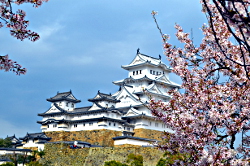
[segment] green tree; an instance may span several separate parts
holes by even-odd
[[[127,162],[130,163],[131,166],[143,166],[143,156],[139,155],[136,155],[131,153],[131,154],[128,155],[128,157]]]
[[[156,166],[166,166],[166,159],[161,158],[158,162]]]
[[[4,147],[8,148],[12,146],[12,143],[10,138],[4,138],[6,139],[0,138],[0,147]]]
[[[112,160],[113,161],[109,161],[105,162],[104,166],[129,166],[126,164],[122,163],[118,161]]]
[[[14,164],[10,162],[6,162],[6,163],[0,165],[1,166],[14,166]]]
[[[44,166],[42,164],[37,161],[32,161],[27,164],[25,165],[28,166]]]

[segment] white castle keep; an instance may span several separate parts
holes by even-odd
[[[167,92],[174,88],[179,88],[179,85],[169,80],[169,74],[172,70],[162,62],[160,57],[156,58],[140,53],[138,49],[135,57],[130,64],[121,66],[122,68],[128,71],[128,77],[122,80],[112,82],[120,87],[118,91],[113,94],[106,94],[98,91],[95,97],[88,100],[88,101],[92,102],[91,106],[83,107],[76,107],[77,103],[82,102],[73,95],[71,91],[68,92],[58,93],[53,97],[46,100],[51,102],[51,107],[46,112],[37,114],[43,118],[42,120],[37,122],[41,125],[42,132],[61,131],[73,131],[96,130],[103,129],[121,131],[124,136],[132,136],[134,132],[134,129],[141,129],[139,128],[161,131],[170,131],[162,122],[155,119],[152,115],[150,110],[146,106],[151,96],[156,100],[160,100],[167,103],[171,97]]]

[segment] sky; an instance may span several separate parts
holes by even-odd
[[[41,132],[40,125],[35,122],[43,118],[36,115],[49,110],[50,104],[46,99],[54,96],[58,92],[65,92],[71,90],[74,96],[83,102],[77,104],[77,107],[88,106],[92,104],[86,100],[94,97],[98,91],[105,93],[113,93],[120,88],[115,85],[111,82],[126,78],[129,73],[120,66],[129,64],[135,56],[138,47],[141,53],[155,57],[157,57],[161,54],[163,61],[168,64],[163,52],[161,36],[157,29],[150,11],[154,10],[158,12],[157,19],[163,32],[172,36],[170,41],[173,45],[182,46],[175,38],[175,31],[174,27],[175,23],[181,24],[186,32],[192,31],[195,44],[199,44],[202,38],[202,33],[200,28],[206,21],[205,15],[201,11],[201,6],[198,0],[101,0],[81,1],[51,0],[38,8],[33,8],[31,4],[21,5],[13,8],[24,10],[30,23],[29,28],[34,31],[39,33],[41,37],[39,41],[33,42],[28,40],[20,41],[11,36],[7,28],[0,28],[0,55],[4,55],[8,54],[10,58],[16,61],[28,70],[26,75],[18,76],[11,72],[0,71],[0,139],[14,134],[18,137],[23,137],[26,133]],[[180,84],[181,82],[177,76],[171,75],[171,80]]]

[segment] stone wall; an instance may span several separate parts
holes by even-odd
[[[114,145],[113,137],[121,136],[123,134],[119,131],[118,131],[102,129],[103,130],[92,130],[78,131],[74,131],[68,132],[64,131],[44,132],[47,136],[52,138],[50,142],[61,141],[72,141],[76,140],[88,142],[95,145],[99,145],[107,147],[113,147]],[[145,129],[135,129],[134,132],[135,132],[134,137],[141,137],[145,138],[154,139],[161,141],[162,139],[162,132],[160,131]]]
[[[161,141],[162,141],[163,132],[161,131],[154,130],[144,129],[134,129],[135,135],[134,133],[134,137],[141,137],[145,138],[154,139]]]
[[[120,131],[108,130],[105,129],[101,130],[94,130],[78,131],[64,132],[66,131],[50,132],[45,132],[45,133],[47,136],[53,138],[49,141],[51,142],[60,141],[72,141],[76,140],[88,142],[92,144],[97,145],[108,147],[110,147],[114,146],[114,142],[112,138],[114,137],[121,136],[121,132]]]
[[[138,155],[138,154],[143,156],[144,166],[155,166],[160,158],[163,156],[163,152],[162,152],[155,148],[151,147],[138,147],[134,146],[112,147],[88,148],[78,149],[69,149],[67,144],[45,144],[45,154],[44,158],[40,160],[42,163],[54,166],[100,166],[104,165],[104,162],[114,160],[119,161],[126,164],[127,156],[132,153]]]

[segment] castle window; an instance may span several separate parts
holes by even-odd
[[[83,126],[85,126],[85,123],[83,123]]]
[[[150,127],[151,126],[151,122],[149,122]]]
[[[150,74],[152,74],[152,70],[150,70]]]
[[[111,122],[109,122],[109,126],[111,126]]]
[[[153,75],[155,75],[155,71],[153,71]]]
[[[89,126],[93,126],[93,123],[89,123]]]
[[[74,104],[72,102],[71,107],[74,108]]]
[[[136,71],[136,75],[138,75],[138,71]]]
[[[163,73],[164,75],[164,70]]]
[[[155,123],[155,127],[158,127],[158,123]]]
[[[133,71],[133,75],[135,75],[135,71]]]
[[[68,101],[66,104],[67,108],[68,107],[69,103]]]
[[[77,124],[74,124],[74,128],[78,127],[77,126]]]
[[[128,131],[130,131],[130,128],[127,128]]]
[[[49,128],[49,125],[47,125],[47,128]]]
[[[116,126],[116,123],[114,123],[114,126]]]
[[[61,104],[63,103],[59,102],[59,106],[63,105]]]
[[[57,124],[53,124],[53,128],[56,128],[57,126]]]
[[[142,74],[142,71],[140,69],[140,74]]]

